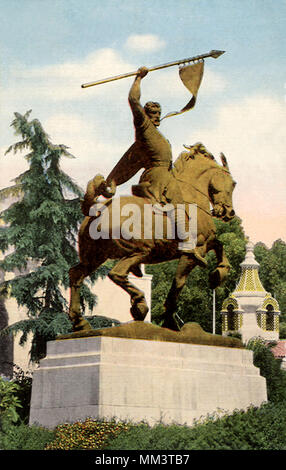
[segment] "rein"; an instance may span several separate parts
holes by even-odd
[[[199,192],[209,200],[209,196],[201,191],[197,188],[191,183],[185,181],[178,178],[175,179],[178,181],[187,184],[191,186],[197,191]],[[199,209],[200,209],[206,213],[208,215],[212,217],[213,217],[211,211],[204,208],[199,205],[200,204],[195,203]]]
[[[209,198],[208,194],[205,193],[200,190],[194,185],[192,183],[188,182],[176,177],[176,180],[193,187],[194,189],[205,197],[209,200]]]
[[[190,186],[198,192],[209,200],[209,195],[205,193],[199,189],[193,184],[188,181],[183,180],[175,176],[175,179],[178,181]],[[211,211],[204,208],[197,204],[196,204],[200,209],[210,216],[213,217]],[[211,170],[217,170],[221,168],[212,167],[205,170],[205,172]],[[228,174],[229,173],[227,170],[223,169],[224,172],[225,170]]]

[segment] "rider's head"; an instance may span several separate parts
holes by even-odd
[[[161,107],[159,103],[150,101],[145,104],[144,109],[147,115],[152,122],[155,126],[159,126],[160,124],[161,111]]]

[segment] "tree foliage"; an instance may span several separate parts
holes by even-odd
[[[11,422],[17,422],[19,418],[18,409],[21,405],[19,398],[17,396],[17,391],[19,390],[19,386],[14,381],[10,381],[0,376],[0,429],[4,427]]]
[[[255,247],[254,253],[257,260],[260,263],[259,274],[261,281],[266,291],[270,292],[277,300],[279,304],[281,313],[280,322],[285,324],[286,320],[286,243],[280,239],[274,242],[271,248],[267,248],[263,243],[258,243]]]
[[[17,273],[15,277],[1,284],[2,294],[8,293],[16,299],[19,305],[27,308],[27,319],[13,325],[8,331],[22,331],[21,344],[25,343],[29,332],[33,333],[31,360],[37,360],[45,354],[46,341],[54,338],[56,334],[70,332],[70,324],[66,314],[67,306],[63,291],[69,286],[68,272],[70,267],[78,262],[78,256],[76,248],[76,238],[79,224],[83,217],[80,208],[80,198],[83,194],[81,189],[60,167],[61,158],[74,158],[65,145],[54,145],[37,119],[30,120],[30,111],[23,115],[16,113],[11,125],[21,140],[10,146],[6,153],[28,152],[25,156],[30,168],[14,179],[14,185],[0,191],[0,201],[16,196],[16,201],[3,211],[0,216],[5,225],[0,228],[0,248],[6,255],[0,266],[1,270]],[[82,291],[82,306],[92,308],[97,300],[86,284]],[[99,275],[105,276],[105,268],[97,273],[93,279]]]
[[[281,360],[275,358],[271,350],[271,345],[272,344],[258,337],[251,339],[247,344],[247,348],[253,351],[253,364],[260,369],[260,375],[266,378],[267,392],[267,397],[269,401],[276,403],[282,402],[286,403],[286,371],[281,368]]]
[[[209,274],[216,268],[216,258],[214,252],[209,252],[206,257],[208,264],[207,268],[196,267],[190,274],[178,300],[177,313],[184,323],[189,322],[198,322],[205,331],[212,332],[212,318],[213,292],[209,286]],[[223,244],[227,256],[231,265],[230,273],[224,285],[216,289],[216,331],[221,331],[220,322],[220,311],[223,300],[233,291],[240,276],[240,263],[244,260],[246,249],[245,250],[246,242],[240,219],[236,217],[230,223],[225,223],[219,220],[215,220],[218,238]],[[175,275],[178,261],[172,261],[155,265],[149,265],[145,271],[153,275],[152,286],[152,320],[156,323],[160,323],[162,310],[165,299]]]
[[[197,267],[191,272],[184,288],[179,297],[177,311],[178,315],[184,322],[193,321],[197,322],[207,331],[212,331],[212,317],[213,293],[209,287],[208,278],[211,271],[215,268],[216,260],[214,252],[209,252],[206,257],[209,266],[205,269]],[[279,304],[281,313],[280,322],[280,337],[286,339],[286,242],[277,239],[269,249],[262,242],[255,244],[254,255],[260,265],[259,274],[261,281],[266,291],[276,298]],[[222,242],[231,267],[228,277],[224,284],[216,289],[216,331],[221,332],[220,313],[223,300],[234,291],[240,277],[241,271],[240,263],[244,260],[246,249],[246,240],[241,221],[237,216],[231,222],[225,223],[219,220],[215,220],[218,239]],[[155,323],[160,323],[164,302],[176,273],[177,261],[173,261],[154,266],[147,266],[147,272],[153,275],[152,288],[152,318]]]

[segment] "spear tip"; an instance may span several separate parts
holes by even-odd
[[[221,56],[221,55],[225,53],[225,51],[216,50],[212,50],[210,53],[210,57],[211,56],[216,59],[217,58]]]

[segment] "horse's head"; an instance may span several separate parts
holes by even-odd
[[[197,203],[198,207],[204,210],[208,210],[210,201],[213,207],[212,215],[225,221],[231,220],[235,215],[232,205],[232,194],[235,184],[231,176],[225,156],[221,154],[222,165],[219,165],[212,154],[207,150],[203,144],[197,142],[197,144],[185,147],[187,151],[182,152],[179,156],[174,165],[173,173],[175,177],[181,184],[180,188],[185,201]]]
[[[217,169],[214,170],[209,185],[209,194],[213,209],[212,215],[216,217],[220,218],[225,221],[231,220],[235,215],[235,211],[233,210],[232,199],[232,193],[236,183],[234,181],[231,176],[225,156],[221,153],[221,158],[223,166],[217,165]]]

